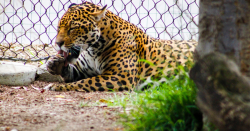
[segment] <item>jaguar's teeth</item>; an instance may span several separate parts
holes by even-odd
[[[69,54],[69,53],[66,52],[62,50],[59,50],[58,53],[59,54],[63,56],[65,58],[67,58]]]
[[[63,52],[63,55],[65,59],[68,57],[68,53],[67,52]]]
[[[64,51],[60,50],[59,49],[58,54],[63,54],[63,52]]]

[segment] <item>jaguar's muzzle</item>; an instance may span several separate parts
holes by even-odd
[[[69,52],[62,51],[64,50],[60,50],[59,49],[58,54],[62,55],[65,59],[65,66],[69,65],[68,64],[73,62],[75,58],[76,60],[78,58],[80,54],[81,48],[80,46],[73,46],[67,51]]]

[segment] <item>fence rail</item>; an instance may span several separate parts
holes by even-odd
[[[80,3],[85,2],[80,0],[56,0],[52,1],[42,0],[0,0],[0,60],[29,61],[39,61],[48,59],[51,55],[55,55],[56,52],[52,45],[55,40],[58,21],[71,3]],[[135,0],[87,0],[89,1],[102,6],[107,5],[109,10],[120,16],[120,17],[133,23],[142,29],[148,34],[154,37],[164,39],[184,39],[186,40],[191,39],[198,40],[198,23],[199,1],[195,0],[143,0],[139,1]]]

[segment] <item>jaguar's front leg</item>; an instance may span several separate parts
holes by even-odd
[[[94,77],[81,80],[80,80],[76,82],[61,84],[53,85],[50,87],[45,88],[48,90],[59,91],[70,91],[72,90],[77,91],[81,91],[83,90],[87,92],[96,91],[118,91],[131,90],[133,86],[134,87],[137,82],[138,79],[136,78],[127,79],[121,78],[125,75],[119,75],[121,76],[115,75],[99,75]]]

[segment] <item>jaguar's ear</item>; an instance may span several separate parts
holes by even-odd
[[[96,12],[89,14],[92,15],[94,17],[95,21],[99,21],[103,18],[105,17],[106,9],[107,5],[106,4],[103,8]]]
[[[78,4],[73,3],[67,8],[72,8],[70,7],[74,6]]]

